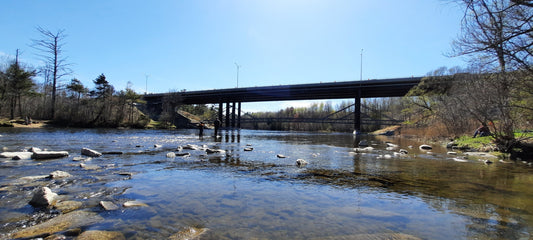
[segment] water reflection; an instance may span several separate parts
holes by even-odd
[[[533,198],[531,170],[524,165],[499,163],[486,165],[476,159],[469,159],[465,162],[457,162],[445,154],[446,149],[434,144],[432,154],[418,149],[419,142],[408,139],[334,133],[313,133],[229,130],[221,131],[221,136],[216,138],[206,135],[200,139],[195,131],[101,130],[68,129],[64,130],[5,130],[0,138],[0,146],[13,150],[35,146],[55,150],[66,150],[72,153],[68,158],[39,162],[31,160],[19,161],[0,159],[0,206],[0,234],[13,231],[28,223],[25,216],[40,212],[27,206],[29,192],[37,186],[47,185],[71,200],[81,201],[90,209],[101,211],[97,202],[107,200],[120,204],[128,200],[138,200],[147,203],[149,207],[101,213],[107,221],[87,228],[121,231],[130,239],[155,238],[166,238],[186,226],[206,227],[210,229],[201,239],[279,238],[288,239],[334,239],[401,238],[414,237],[425,239],[527,239],[533,223]],[[86,162],[99,166],[98,170],[84,170],[73,159],[86,146],[102,151],[123,151],[123,155],[106,155]],[[203,150],[181,150],[190,153],[189,157],[165,158],[166,153],[186,144],[190,144],[224,150],[224,154],[208,154]],[[66,181],[43,180],[23,182],[22,177],[46,174],[58,169],[70,172],[74,177]],[[410,152],[404,156],[394,156],[393,151],[386,149],[386,142],[397,144]],[[352,149],[364,140],[376,150],[358,154]],[[304,167],[297,167],[295,161],[300,158],[310,162]],[[243,151],[249,144],[253,151]],[[284,154],[287,158],[278,158],[276,154]],[[388,158],[379,157],[387,154],[394,157]],[[154,143],[163,146],[154,149]]]

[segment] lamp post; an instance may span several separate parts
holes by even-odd
[[[145,74],[145,96],[147,93],[147,84],[149,75],[147,74]]]
[[[363,63],[363,49],[361,49],[361,53],[360,68],[360,81],[362,81],[362,77]]]
[[[237,89],[239,85],[239,70],[241,66],[239,65],[235,62],[233,63],[236,65],[237,71],[236,79],[237,81],[237,87],[236,85]]]

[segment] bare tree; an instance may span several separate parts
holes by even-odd
[[[39,55],[46,64],[43,71],[51,76],[52,95],[51,108],[50,112],[51,118],[55,118],[55,109],[57,88],[61,77],[71,74],[72,72],[67,61],[66,57],[63,57],[63,53],[64,41],[66,36],[63,30],[59,30],[55,33],[37,26],[37,30],[41,35],[43,39],[36,40],[32,40],[32,47],[40,52]]]
[[[531,65],[533,58],[533,51],[530,50],[533,46],[533,10],[531,1],[519,0],[457,0],[465,6],[465,14],[462,23],[462,34],[452,43],[452,52],[449,56],[470,56],[472,61],[478,66],[492,66],[494,69],[485,69],[492,72],[496,69],[500,72],[504,72],[512,70],[523,69],[532,70]]]

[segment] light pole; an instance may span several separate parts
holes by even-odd
[[[362,77],[363,63],[363,49],[361,49],[361,53],[360,68],[360,81],[362,81]]]
[[[236,85],[237,89],[239,85],[239,70],[241,66],[239,65],[235,62],[233,63],[236,65],[237,73],[236,77],[237,81],[237,87]]]
[[[145,74],[145,96],[147,93],[147,84],[149,75],[147,74]]]

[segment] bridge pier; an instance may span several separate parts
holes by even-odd
[[[235,119],[236,115],[235,117],[236,109],[236,102],[233,102],[232,104],[232,108],[231,123],[231,127],[234,128],[235,128],[236,124],[236,117]]]
[[[225,123],[225,127],[228,128],[230,127],[230,103],[228,102],[226,102],[226,110]]]
[[[219,104],[218,118],[225,123],[222,124],[227,128],[234,128],[236,127],[240,129],[241,127],[241,102],[226,102],[226,110],[225,119],[223,119],[223,107],[224,103],[221,101]],[[231,113],[230,111],[231,108]]]
[[[361,89],[359,88],[358,92],[355,98],[354,111],[354,131],[357,133],[359,133],[361,129]]]

